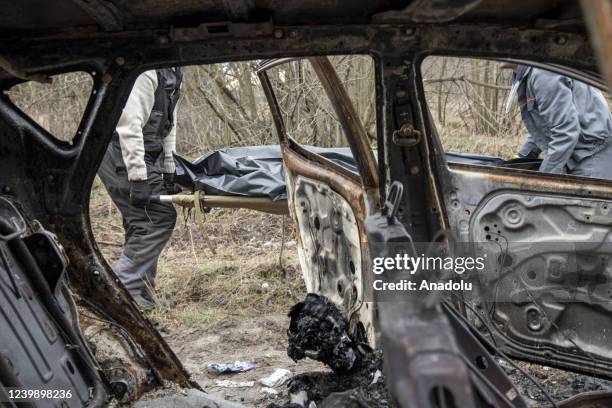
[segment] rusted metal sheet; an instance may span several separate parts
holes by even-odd
[[[103,31],[118,31],[123,29],[123,18],[121,14],[114,4],[108,1],[94,0],[72,0],[73,3],[80,7],[92,18],[93,18]]]
[[[181,42],[198,41],[211,39],[230,38],[244,38],[265,37],[272,38],[273,32],[273,24],[269,22],[250,24],[233,23],[230,21],[222,22],[207,24],[202,24],[196,27],[177,28],[171,34],[171,40],[177,42]]]
[[[316,57],[309,60],[323,87],[334,109],[343,128],[347,134],[347,138],[359,169],[364,188],[378,188],[379,182],[377,165],[366,132],[352,103],[334,68],[328,58],[324,57]]]
[[[360,236],[364,237],[363,222],[366,212],[364,200],[364,192],[362,187],[358,182],[344,177],[334,170],[326,167],[318,163],[314,163],[306,159],[286,146],[281,146],[285,160],[285,165],[290,172],[295,175],[302,175],[325,183],[342,196],[350,205],[353,208],[360,232]]]
[[[485,172],[480,168],[473,166],[456,163],[453,163],[448,165],[452,171],[460,172],[499,185],[507,184],[512,185],[516,188],[533,191],[538,191],[552,193],[560,193],[570,195],[607,198],[612,199],[612,186],[605,180],[586,178],[570,177],[561,175],[547,174],[539,173],[535,175],[533,171],[523,170],[505,170],[502,168],[487,168]]]
[[[407,19],[414,22],[424,23],[443,22],[449,22],[456,19],[465,14],[480,4],[483,0],[464,0],[442,1],[418,0],[412,2],[404,9],[400,11],[390,11],[376,15],[372,18],[377,22],[395,22]]]
[[[258,68],[257,73],[263,86],[277,130],[285,165],[289,172],[289,183],[293,183],[296,175],[301,175],[326,183],[343,197],[355,211],[355,216],[359,229],[361,242],[366,242],[363,221],[367,215],[368,207],[379,205],[379,182],[378,167],[366,133],[354,107],[335,70],[327,57],[313,57],[309,60],[331,103],[345,132],[359,171],[359,177],[345,169],[335,166],[325,159],[304,149],[288,138],[286,129],[274,91],[267,75],[266,71],[280,64],[291,62],[296,59],[288,58],[264,61]]]
[[[407,314],[407,304],[395,301],[378,302],[380,311],[379,316],[385,362],[385,370],[388,380],[388,386],[399,407],[405,408],[420,407],[448,407],[477,408],[475,392],[470,383],[470,376],[446,317],[433,309],[416,314]]]
[[[122,333],[118,327],[87,315],[82,314],[80,322],[83,333],[88,342],[98,364],[115,397],[122,403],[126,403],[136,401],[147,391],[157,386],[157,382],[148,366],[134,350],[134,346],[130,344],[126,333]]]
[[[581,0],[582,9],[584,18],[589,31],[591,43],[598,58],[599,66],[602,74],[607,78],[609,89],[612,89],[612,0]]]

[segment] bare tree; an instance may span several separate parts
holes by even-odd
[[[513,156],[526,135],[520,119],[518,107],[515,103],[510,113],[506,113],[504,108],[511,86],[511,70],[502,70],[496,61],[450,57],[427,57],[421,68],[427,101],[443,144],[446,150],[483,154],[489,154],[507,158]]]
[[[250,61],[185,67],[181,101],[177,121],[177,152],[188,157],[194,157],[208,151],[225,147],[270,144],[278,143],[268,105],[256,74],[257,61]],[[304,59],[282,65],[269,72],[282,108],[287,126],[293,137],[300,143],[321,146],[347,146],[345,136],[326,95],[308,60]],[[9,98],[25,112],[58,139],[69,141],[74,137],[94,83],[88,73],[70,73],[54,77],[52,85],[27,82],[16,86],[8,91]],[[330,58],[346,88],[370,137],[375,140],[376,124],[374,65],[372,59],[366,56],[341,56]]]

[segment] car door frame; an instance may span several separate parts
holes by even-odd
[[[360,301],[346,311],[352,330],[356,330],[352,316],[357,310],[363,307],[367,310],[365,319],[369,324],[364,333],[369,342],[375,345],[374,304],[364,299],[371,299],[371,295],[367,292],[371,287],[370,274],[365,272],[370,263],[364,221],[369,214],[378,210],[380,206],[379,170],[374,154],[369,144],[367,134],[347,92],[340,80],[332,64],[326,56],[300,58],[286,58],[262,61],[256,71],[268,102],[277,133],[286,170],[288,201],[291,214],[299,229],[296,204],[292,198],[295,179],[300,176],[323,183],[346,200],[354,214],[359,234],[361,257],[359,277],[361,282]],[[307,60],[315,72],[335,112],[345,134],[358,169],[358,175],[327,159],[306,149],[289,136],[271,80],[267,74],[269,69],[298,60]]]

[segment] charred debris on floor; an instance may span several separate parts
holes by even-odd
[[[319,408],[344,407],[377,408],[398,407],[390,395],[383,370],[383,356],[381,351],[372,349],[365,343],[356,338],[349,333],[349,324],[341,309],[326,297],[311,293],[306,296],[305,300],[294,305],[289,312],[290,322],[288,332],[288,355],[295,361],[310,358],[321,362],[330,367],[332,371],[311,372],[295,375],[288,383],[289,400],[283,405],[272,403],[266,408]],[[500,359],[499,364],[520,392],[532,405],[548,404],[550,395],[559,402],[557,406],[591,406],[587,400],[578,404],[577,396],[588,396],[597,400],[612,389],[611,382],[588,376],[533,364],[523,363],[522,368],[527,374],[519,372],[516,364]],[[533,376],[544,384],[535,386]],[[546,387],[548,398],[542,392],[541,386]]]
[[[324,363],[333,370],[328,372],[313,372],[301,374],[292,378],[288,385],[290,401],[284,405],[270,404],[267,408],[334,407],[394,407],[389,399],[382,368],[382,352],[373,350],[367,345],[349,334],[349,323],[339,308],[327,298],[312,293],[307,295],[305,300],[294,305],[289,312],[290,322],[288,333],[288,354],[295,362],[307,357]]]

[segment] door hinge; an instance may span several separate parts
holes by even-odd
[[[394,131],[392,135],[392,140],[394,144],[403,147],[412,147],[417,145],[421,140],[421,132],[415,129],[412,124],[403,124],[401,128]]]

